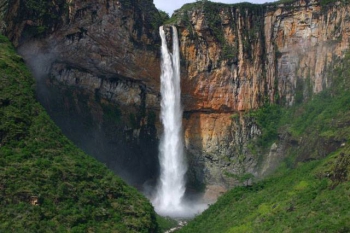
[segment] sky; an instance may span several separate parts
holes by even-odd
[[[181,8],[181,6],[182,6],[187,3],[195,2],[195,0],[154,0],[154,3],[158,9],[162,10],[166,12],[171,16],[174,10]],[[242,2],[249,2],[253,3],[262,4],[266,2],[272,2],[275,0],[210,0],[213,2],[229,3],[230,4]]]

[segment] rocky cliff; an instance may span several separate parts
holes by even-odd
[[[223,189],[239,183],[237,177],[249,174],[260,177],[269,172],[280,159],[288,142],[274,144],[268,152],[262,150],[257,153],[250,144],[263,133],[254,118],[247,114],[268,102],[289,105],[304,101],[333,83],[326,72],[336,59],[340,59],[348,48],[350,28],[349,4],[342,0],[329,4],[315,0],[299,0],[261,5],[254,5],[245,3],[233,5],[219,4],[206,1],[189,4],[178,10],[168,22],[177,25],[180,35],[182,75],[182,99],[184,106],[184,122],[186,145],[191,169],[189,173],[190,180],[211,185],[219,185]],[[50,77],[42,84],[50,90],[39,92],[47,108],[51,110],[51,114],[61,126],[76,142],[120,173],[124,171],[141,174],[138,183],[154,178],[157,170],[157,136],[162,131],[157,119],[159,107],[159,38],[157,30],[163,19],[151,1],[124,0],[120,1],[88,1],[70,0],[52,5],[43,13],[52,16],[54,12],[59,12],[59,18],[50,17],[44,22],[35,8],[22,14],[17,14],[32,5],[13,0],[6,11],[3,31],[17,44],[20,51],[37,76]],[[69,112],[64,117],[59,112]]]
[[[38,96],[54,120],[71,139],[88,153],[93,155],[133,183],[139,184],[157,176],[157,156],[156,113],[159,108],[159,84],[160,66],[158,46],[159,42],[158,29],[162,22],[164,15],[156,9],[152,1],[125,0],[117,1],[94,1],[64,0],[52,2],[11,0],[3,1],[2,30],[14,43],[37,78]]]
[[[197,178],[202,179],[207,183],[232,185],[229,176],[224,176],[225,172],[237,174],[251,173],[259,177],[267,173],[282,156],[285,142],[273,145],[270,152],[259,152],[264,156],[255,155],[250,148],[252,139],[259,137],[261,132],[254,119],[249,117],[247,113],[262,106],[266,102],[291,105],[305,101],[314,93],[318,93],[332,84],[332,80],[327,72],[336,60],[343,57],[345,51],[349,48],[350,24],[349,5],[340,1],[328,5],[315,0],[305,1],[301,0],[283,4],[252,5],[248,4],[226,5],[207,2],[199,2],[185,6],[174,14],[172,21],[178,25],[181,36],[181,48],[183,59],[183,101],[185,105],[185,126],[186,146],[202,169],[202,173],[197,172]],[[275,156],[273,162],[271,162],[271,156]]]

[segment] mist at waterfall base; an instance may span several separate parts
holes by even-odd
[[[151,199],[156,211],[161,215],[177,218],[190,218],[206,209],[207,204],[200,204],[199,199],[199,195],[185,195],[185,179],[183,178],[186,171],[186,162],[183,155],[184,150],[181,123],[182,110],[180,103],[180,85],[178,82],[177,91],[177,106],[176,124],[180,125],[178,140],[181,141],[180,147],[175,147],[174,151],[181,151],[181,161],[183,170],[180,172],[182,181],[182,188],[178,189],[169,182],[168,191],[175,194],[172,196],[167,193],[160,194],[153,197],[150,190],[162,193],[159,185],[157,189],[154,188],[154,182],[158,174],[157,141],[153,142],[148,141],[142,142],[142,146],[135,146],[135,144],[127,144],[119,138],[111,138],[110,135],[115,135],[115,129],[109,126],[103,127],[96,123],[91,124],[91,118],[89,109],[85,109],[87,96],[83,93],[78,99],[78,103],[72,98],[72,102],[68,102],[71,94],[67,96],[65,90],[74,91],[74,95],[80,96],[80,89],[76,87],[65,86],[63,82],[56,87],[54,82],[58,82],[52,77],[52,64],[56,63],[59,57],[59,53],[55,47],[55,43],[43,46],[40,41],[31,41],[20,46],[18,51],[24,59],[36,79],[36,90],[37,98],[45,108],[49,115],[60,128],[64,134],[86,153],[93,156],[121,177],[130,184],[135,186]],[[177,65],[176,74],[179,83],[179,65]],[[174,204],[168,205],[165,200],[171,201],[177,200]],[[142,184],[150,184],[146,189],[141,188]],[[175,63],[179,64],[179,56],[177,54]],[[159,158],[162,165],[167,166],[163,160]],[[167,53],[171,60],[173,56],[167,51]],[[166,141],[164,135],[162,141]],[[171,66],[174,61],[170,61]],[[168,183],[164,179],[164,184]],[[160,196],[168,197],[164,199]],[[179,53],[177,48],[177,52],[172,54]],[[165,105],[169,104],[165,101]],[[165,172],[162,168],[161,172]]]
[[[150,131],[147,125],[140,129],[140,140],[127,141],[123,129],[125,120],[108,117],[104,117],[106,113],[103,109],[103,105],[98,101],[97,95],[93,95],[96,99],[92,99],[87,91],[77,85],[66,84],[63,71],[59,81],[55,75],[53,67],[56,64],[63,64],[60,57],[60,53],[56,46],[56,42],[34,40],[22,44],[17,48],[17,52],[22,56],[34,77],[36,81],[35,90],[37,99],[45,109],[51,118],[64,134],[67,137],[77,146],[87,154],[95,158],[100,162],[104,164],[111,170],[129,184],[140,190],[144,183],[151,180],[153,185],[154,181],[159,176],[158,147],[158,140],[156,140],[156,130]],[[110,112],[122,111],[128,107],[119,106],[113,103],[107,110]],[[75,70],[73,64],[69,69]],[[115,122],[120,123],[119,127],[114,124]],[[102,116],[97,121],[96,116]],[[128,120],[130,116],[125,114],[127,118]]]
[[[172,26],[172,54],[168,49],[166,37],[163,26],[159,28],[162,42],[161,49],[162,60],[161,61],[161,116],[160,116],[164,129],[162,137],[160,141],[159,150],[160,176],[156,190],[155,197],[152,198],[152,202],[158,214],[175,218],[189,218],[202,212],[208,206],[205,204],[200,204],[199,201],[193,201],[185,200],[185,176],[187,168],[184,152],[184,143],[182,125],[182,115],[180,79],[180,62],[179,43],[176,26]]]

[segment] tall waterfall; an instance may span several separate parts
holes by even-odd
[[[173,39],[172,54],[168,50],[166,38],[163,26],[160,26],[160,34],[162,42],[161,51],[162,58],[161,65],[161,119],[164,129],[159,148],[159,156],[161,172],[155,199],[153,201],[156,210],[159,214],[171,216],[182,216],[185,208],[183,202],[183,198],[185,191],[185,182],[184,178],[187,168],[184,159],[184,149],[182,129],[182,116],[180,80],[179,42],[176,27],[172,26],[172,41]]]

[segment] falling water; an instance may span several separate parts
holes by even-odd
[[[180,75],[179,44],[176,26],[172,28],[173,34],[172,38],[173,42],[172,53],[168,51],[167,43],[163,26],[160,26],[160,34],[162,42],[161,51],[162,56],[161,71],[161,119],[164,129],[159,148],[159,156],[161,171],[160,178],[157,189],[157,193],[153,203],[157,212],[163,215],[174,216],[182,215],[185,208],[183,202],[183,198],[185,191],[185,182],[184,178],[187,168],[184,161],[184,151],[182,129],[182,111],[181,102]]]

